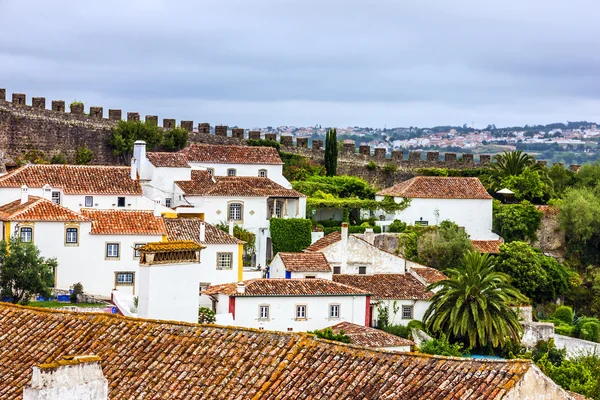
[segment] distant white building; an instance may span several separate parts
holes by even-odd
[[[464,228],[472,240],[495,240],[499,238],[492,230],[492,198],[481,183],[478,178],[464,177],[440,177],[418,176],[381,191],[377,193],[376,200],[382,201],[385,196],[392,196],[398,204],[405,198],[411,200],[409,207],[403,210],[392,213],[381,213],[379,224],[385,229],[393,220],[398,219],[410,225],[436,225],[445,220],[449,220]]]
[[[288,279],[305,278],[319,278],[332,280],[332,269],[323,253],[302,253],[278,252],[270,263],[270,278],[284,278]]]

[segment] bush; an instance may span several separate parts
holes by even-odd
[[[524,201],[519,204],[502,204],[496,200],[493,203],[493,231],[502,237],[506,242],[530,240],[532,242],[536,240],[536,231],[539,227],[541,222],[542,214],[535,206],[527,201]]]
[[[573,323],[573,311],[571,307],[565,306],[559,306],[551,316],[552,319],[560,321],[570,325],[571,324]]]
[[[389,325],[383,328],[384,331],[391,334],[404,338],[408,339],[410,337],[411,331],[407,326],[398,324],[399,325]]]
[[[560,335],[567,336],[574,336],[574,334],[575,326],[562,323],[557,323],[559,324],[555,324],[555,333]]]
[[[50,163],[53,164],[67,164],[67,161],[65,155],[62,153],[58,153],[52,157]]]
[[[316,335],[318,337],[324,339],[346,343],[350,343],[351,341],[350,337],[342,330],[336,335],[331,328],[327,327],[326,329],[320,330],[309,331],[306,333],[311,333]]]
[[[272,218],[270,221],[270,229],[274,255],[280,252],[300,252],[311,244],[311,236],[312,224],[310,219],[292,219]]]
[[[464,350],[462,344],[458,343],[454,344],[450,344],[448,340],[444,334],[441,334],[440,339],[434,339],[426,341],[420,346],[420,350],[422,353],[436,355],[459,357],[463,357],[464,354],[468,354],[468,351]]]
[[[198,314],[198,323],[203,324],[214,324],[216,321],[216,313],[212,309],[205,307],[199,307]]]
[[[80,282],[73,285],[73,289],[71,293],[70,294],[70,302],[74,304],[78,302],[78,297],[84,294],[83,286]]]
[[[373,228],[374,233],[382,233],[382,229],[381,226],[375,225]]]
[[[397,172],[398,168],[397,164],[392,162],[389,162],[384,164],[383,168],[382,168],[384,172],[389,173],[393,173]]]
[[[373,171],[377,169],[377,164],[373,161],[369,161],[369,163],[367,163],[366,168],[371,171]]]
[[[247,140],[247,145],[250,146],[254,146],[271,147],[275,148],[278,152],[280,149],[280,143],[274,140],[266,139],[251,139]]]
[[[388,230],[389,232],[398,233],[404,232],[406,230],[407,224],[397,219],[395,219],[389,226]]]
[[[581,339],[588,340],[596,342],[600,342],[600,323],[593,321],[589,321],[582,324],[580,329],[580,333],[579,335]]]
[[[577,321],[574,328],[573,333],[576,337],[580,337],[582,336],[582,332],[584,325],[588,328],[586,329],[589,330],[591,326],[590,323],[593,324],[600,324],[600,320],[596,318],[590,317],[583,317],[578,320]],[[590,333],[588,332],[587,331],[586,335]]]
[[[425,326],[424,325],[422,321],[416,320],[411,320],[407,325],[408,330],[409,328],[409,332],[412,332],[413,329],[418,329],[426,332]]]
[[[94,157],[94,154],[92,150],[86,147],[88,146],[84,146],[77,149],[76,154],[75,160],[76,164],[81,165],[86,165],[90,163]]]

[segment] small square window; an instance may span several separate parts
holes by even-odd
[[[119,244],[117,243],[107,243],[106,248],[106,257],[109,258],[118,258],[119,256]]]
[[[367,273],[367,267],[365,266],[359,266],[359,274],[364,275]]]
[[[165,206],[171,208],[172,203],[172,199],[170,198],[166,198],[165,201]]]
[[[125,197],[118,197],[117,202],[117,206],[120,207],[125,207]]]
[[[227,176],[231,176],[230,177],[236,176],[236,169],[228,169],[227,172]]]
[[[140,253],[139,248],[145,245],[145,243],[135,243],[134,246],[134,258],[138,258],[140,257]]]
[[[402,319],[413,319],[413,306],[411,305],[403,305],[402,308]]]
[[[53,202],[60,205],[61,203],[61,193],[56,191],[53,191],[52,194],[52,202]]]
[[[340,317],[340,305],[338,304],[332,304],[330,305],[329,314],[329,318],[335,319]]]
[[[259,172],[259,177],[267,177],[267,170],[265,169],[260,169]]]
[[[20,237],[22,242],[32,242],[32,237],[33,229],[30,227],[24,227],[20,229]]]
[[[66,231],[66,235],[65,242],[68,244],[74,244],[78,243],[78,229],[76,228],[67,228]]]
[[[217,253],[217,269],[219,270],[232,269],[232,265],[233,253]]]
[[[268,320],[269,318],[270,310],[268,305],[260,305],[259,308],[259,320]]]
[[[307,307],[306,305],[297,305],[296,308],[296,320],[303,320],[307,319],[306,315]]]
[[[93,196],[85,196],[85,207],[93,207]]]
[[[341,274],[341,266],[334,266],[333,269],[333,274]]]
[[[135,273],[133,272],[116,272],[115,275],[115,285],[118,286],[132,286],[134,283],[134,277]]]
[[[207,172],[208,172],[210,176],[214,176],[214,169],[212,168],[207,168]]]

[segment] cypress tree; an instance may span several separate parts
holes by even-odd
[[[324,162],[327,176],[335,176],[337,171],[337,159],[338,155],[337,144],[337,131],[334,127],[334,129],[328,129],[326,133],[325,144],[325,157]]]

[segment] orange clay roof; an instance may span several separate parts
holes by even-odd
[[[14,170],[0,178],[0,187],[13,188],[19,188],[24,185],[34,188],[41,188],[48,183],[52,188],[61,189],[65,194],[114,195],[141,195],[142,191],[139,180],[132,180],[130,176],[130,167],[114,166],[61,165],[30,164]]]
[[[412,270],[429,284],[431,284],[439,281],[448,279],[448,277],[440,271],[431,267],[424,266],[420,267],[412,267]]]
[[[332,270],[323,253],[302,253],[280,252],[276,255],[280,257],[286,270],[292,272],[331,272]]]
[[[328,399],[343,400],[366,399],[392,400],[399,399],[495,399],[502,399],[519,383],[532,366],[530,362],[521,360],[500,361],[467,359],[380,351],[319,339],[310,334],[262,331],[250,329],[138,319],[98,313],[81,313],[16,306],[3,303],[0,307],[0,332],[2,339],[0,350],[0,399],[21,399],[24,386],[31,381],[32,365],[49,363],[68,355],[86,354],[100,357],[103,372],[108,381],[108,400],[134,399],[188,400],[193,399],[250,399],[273,400]]]
[[[357,275],[339,274],[333,276],[333,281],[368,291],[373,294],[373,300],[380,300],[387,299],[392,300],[427,300],[434,294],[425,290],[426,286],[410,274],[386,274],[364,275]]]
[[[468,199],[492,199],[478,178],[468,177],[446,177],[418,176],[381,191],[376,194],[380,196],[390,196],[408,198]]]
[[[67,208],[59,205],[51,201],[34,196],[29,196],[28,201],[22,205],[20,199],[0,206],[0,219],[4,221],[63,221],[68,222],[77,221],[81,222],[90,220],[85,217]]]
[[[190,168],[190,166],[187,162],[186,157],[182,153],[162,152],[147,152],[146,156],[149,161],[153,166],[158,167],[183,168]]]
[[[117,235],[121,234],[126,235],[166,235],[167,231],[162,217],[155,217],[153,211],[137,210],[108,210],[86,209],[81,209],[82,215],[92,220],[91,234],[108,235],[106,234]]]
[[[389,347],[410,346],[415,344],[415,343],[407,339],[394,335],[388,333],[380,329],[376,329],[361,325],[354,324],[349,322],[341,322],[330,327],[335,334],[339,334],[343,330],[344,334],[350,337],[351,343],[357,345],[369,348],[382,348]]]
[[[341,232],[333,232],[327,235],[326,235],[315,242],[308,247],[303,251],[308,252],[317,252],[327,247],[332,244],[337,242],[341,240]]]
[[[500,254],[500,246],[504,242],[501,240],[471,240],[474,249],[481,253]]]
[[[304,279],[258,278],[244,281],[245,289],[245,293],[237,293],[238,284],[236,282],[208,287],[203,293],[207,295],[214,294],[223,294],[231,296],[247,297],[264,296],[322,296],[369,295],[370,291],[364,290],[338,283],[325,279],[316,279],[310,278]]]
[[[163,252],[182,251],[189,250],[199,250],[205,247],[193,241],[170,241],[166,242],[153,242],[147,243],[137,249],[143,252],[154,252],[158,253]]]
[[[205,163],[230,164],[263,164],[278,165],[283,164],[276,149],[272,147],[258,146],[219,145],[198,144],[193,144],[180,152],[186,156],[188,162]]]
[[[199,239],[200,235],[200,227],[202,220],[199,218],[164,218],[164,222],[167,230],[168,241],[189,240],[206,245],[207,244],[243,244],[244,242],[232,236],[213,225],[205,222],[205,240],[201,243]]]
[[[192,170],[191,180],[187,181],[177,181],[175,182],[182,190],[187,195],[210,196],[234,196],[257,197],[307,197],[303,194],[293,189],[287,189],[266,177],[256,177],[242,176],[228,177],[220,176],[212,177],[207,170]]]

